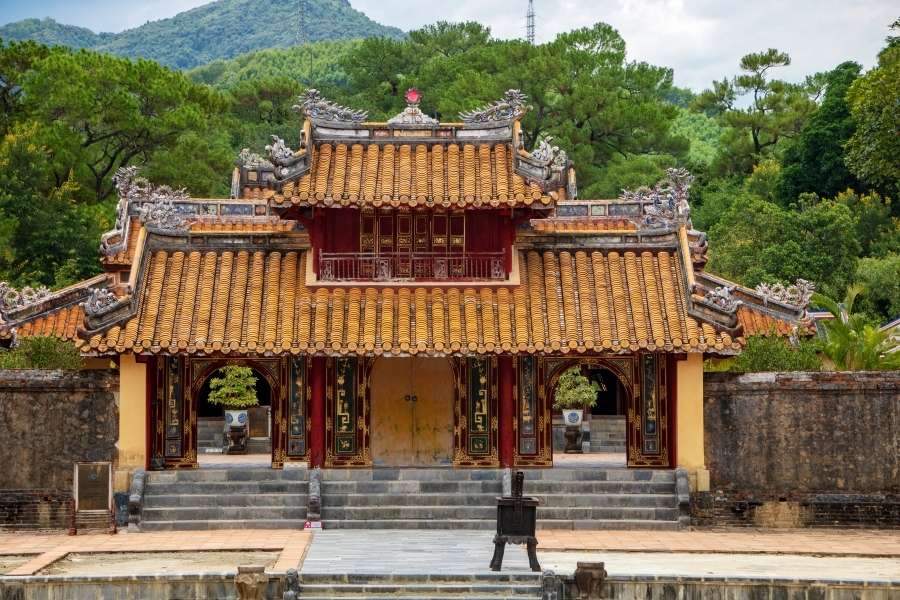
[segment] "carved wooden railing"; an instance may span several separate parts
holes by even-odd
[[[417,280],[440,281],[486,281],[505,280],[508,276],[505,266],[505,256],[503,252],[486,252],[453,254],[441,253],[330,253],[320,251],[318,258],[318,277],[320,281],[388,281]]]

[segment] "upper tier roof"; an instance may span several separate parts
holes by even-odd
[[[419,94],[407,93],[408,106],[402,113],[385,122],[366,122],[364,113],[326,102],[315,90],[308,90],[298,107],[306,117],[297,151],[275,136],[267,149],[267,159],[245,150],[239,158],[233,186],[234,197],[268,199],[274,207],[298,205],[491,207],[526,205],[549,208],[559,200],[576,197],[575,174],[565,152],[552,145],[552,138],[541,139],[532,152],[525,151],[519,119],[527,109],[523,94],[511,89],[502,100],[461,116],[462,122],[441,123],[419,110]]]

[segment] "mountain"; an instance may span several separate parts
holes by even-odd
[[[174,68],[188,69],[219,59],[226,59],[257,50],[292,46],[302,42],[350,39],[380,36],[399,38],[405,36],[401,30],[376,23],[350,5],[349,0],[219,0],[179,14],[171,18],[155,21],[115,34],[106,33],[96,34],[87,29],[57,23],[51,19],[29,19],[0,26],[0,39],[9,40],[31,39],[42,43],[92,49],[131,58],[148,58]],[[300,31],[300,7],[304,13],[302,35]]]

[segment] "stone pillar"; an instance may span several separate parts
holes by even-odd
[[[308,416],[310,423],[309,450],[309,468],[323,467],[325,460],[325,439],[326,413],[325,406],[326,384],[326,357],[314,356],[311,361],[309,379],[310,377],[310,403]]]
[[[147,391],[147,363],[138,362],[133,354],[121,354],[119,364],[119,435],[117,447],[117,461],[114,482],[115,491],[128,491],[130,474],[136,469],[144,469],[147,465],[148,450],[147,425],[148,404]]]
[[[514,463],[515,435],[514,426],[516,415],[516,405],[514,395],[514,387],[515,370],[513,364],[514,357],[510,355],[499,355],[498,360],[499,427],[499,455],[501,467],[506,468],[512,467]]]

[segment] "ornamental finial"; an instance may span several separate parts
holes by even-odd
[[[459,113],[461,120],[468,124],[481,124],[493,122],[508,122],[521,118],[530,108],[527,104],[527,96],[518,89],[509,89],[504,95],[502,99],[486,105],[472,111]]]

